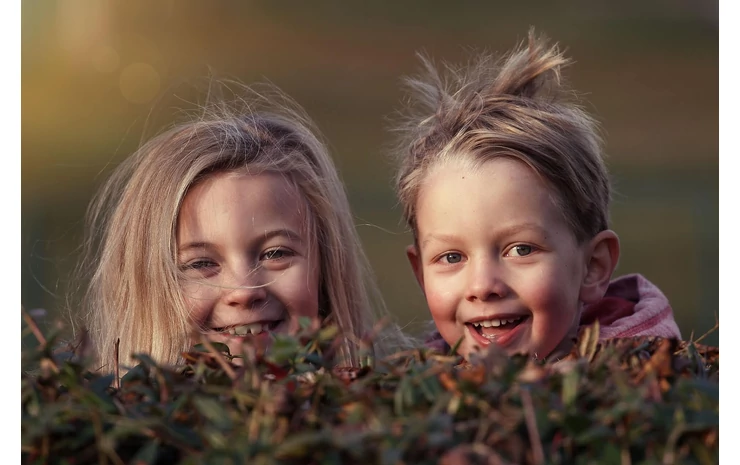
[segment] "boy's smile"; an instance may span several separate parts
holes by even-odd
[[[508,353],[525,352],[545,358],[577,328],[582,300],[581,289],[588,272],[589,243],[578,244],[556,203],[556,197],[541,178],[525,164],[513,158],[498,157],[473,168],[471,164],[452,162],[438,165],[426,176],[416,203],[417,246],[409,246],[408,256],[423,291],[436,326],[447,343],[453,346],[462,338],[458,352],[467,358],[470,353],[494,343],[506,349]]]

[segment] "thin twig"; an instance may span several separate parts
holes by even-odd
[[[718,330],[719,326],[719,322],[717,319],[715,325],[704,334],[694,341],[693,341],[695,344],[698,343],[706,337],[715,331]]]
[[[537,427],[533,405],[530,393],[527,389],[522,389],[521,394],[521,398],[524,410],[524,416],[526,425],[532,446],[534,457],[534,464],[541,465],[545,463],[543,448]]]
[[[209,340],[205,336],[201,336],[201,341],[208,350],[210,354],[214,357],[216,361],[221,367],[233,382],[238,378],[236,373],[220,352],[216,350]]]
[[[47,342],[35,321],[26,311],[22,306],[22,316],[25,321],[36,338],[39,341],[39,345],[42,346],[46,345]]]
[[[117,338],[114,347],[114,359],[115,377],[116,389],[120,390],[120,373],[119,358],[119,354],[120,338]]]

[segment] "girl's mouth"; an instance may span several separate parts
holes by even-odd
[[[239,337],[244,337],[252,335],[256,335],[275,330],[284,320],[277,320],[270,322],[259,322],[250,324],[229,326],[227,327],[213,328],[213,331],[220,334]]]
[[[477,321],[473,323],[466,323],[470,333],[480,344],[487,345],[493,342],[504,347],[510,341],[524,328],[523,323],[529,320],[530,316],[524,315],[505,318]]]

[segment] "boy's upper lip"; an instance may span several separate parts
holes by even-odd
[[[472,324],[484,321],[488,321],[497,319],[501,320],[519,318],[524,317],[528,317],[530,313],[517,312],[519,313],[511,312],[502,312],[500,313],[493,313],[489,315],[483,315],[472,318],[465,321],[466,324]]]

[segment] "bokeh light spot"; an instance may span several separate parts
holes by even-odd
[[[93,67],[99,72],[108,73],[115,71],[119,67],[120,61],[119,55],[116,50],[109,46],[101,45],[94,48],[91,59]]]

